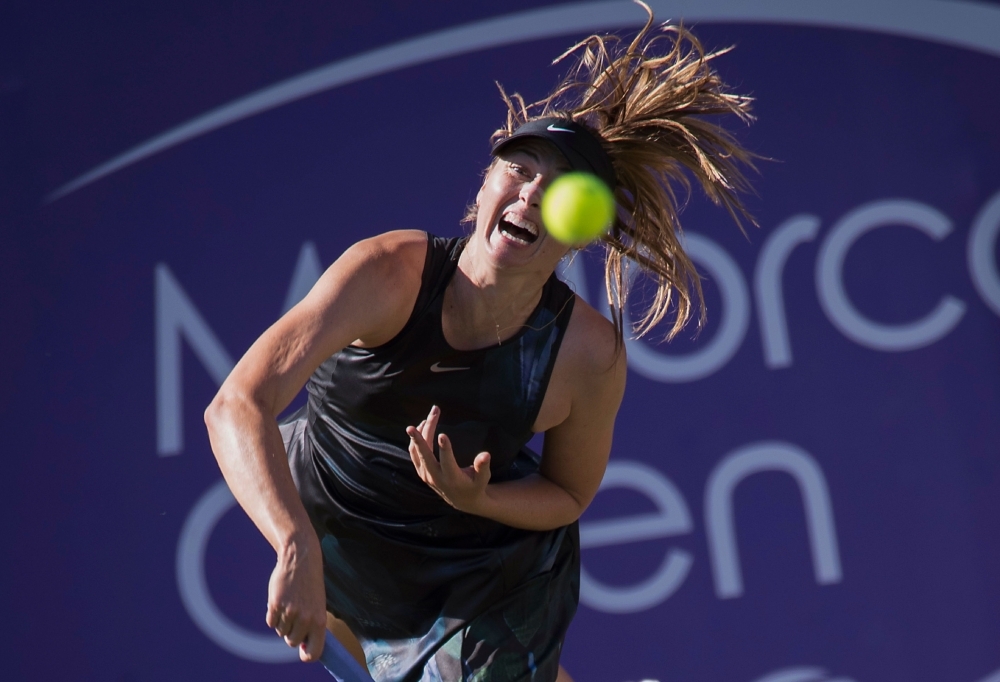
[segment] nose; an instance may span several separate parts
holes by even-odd
[[[518,197],[527,205],[535,208],[540,207],[541,200],[544,190],[543,178],[542,174],[537,174],[532,181],[523,184]]]

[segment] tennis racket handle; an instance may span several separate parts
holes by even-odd
[[[326,630],[324,650],[319,660],[329,673],[339,682],[374,682],[366,669],[362,667],[334,636]]]

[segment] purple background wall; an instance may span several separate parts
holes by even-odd
[[[708,326],[697,340],[631,348],[629,384],[617,427],[609,484],[584,518],[584,600],[566,645],[564,663],[580,682],[641,680],[813,682],[982,682],[1000,679],[1000,197],[1000,3],[924,1],[808,4],[807,12],[978,37],[978,49],[900,35],[905,30],[855,30],[790,21],[726,22],[723,2],[705,2],[686,16],[676,3],[660,2],[659,18],[694,16],[697,33],[709,47],[738,46],[717,63],[729,83],[757,98],[758,124],[738,132],[749,148],[766,156],[750,205],[761,225],[746,237],[697,196],[682,216],[707,279]],[[316,67],[413,37],[535,7],[522,0],[496,7],[467,2],[289,3],[271,9],[203,1],[144,7],[128,2],[72,3],[6,1],[0,9],[0,395],[4,442],[3,676],[9,680],[324,680],[319,667],[251,660],[285,655],[263,624],[271,552],[242,514],[230,508],[199,417],[222,375],[314,274],[361,237],[402,227],[453,235],[488,157],[488,136],[504,115],[493,82],[540,97],[561,73],[546,64],[582,34],[566,27],[599,8],[615,27],[635,24],[643,15],[627,3],[552,3],[555,13],[526,22],[550,37],[506,43],[357,80],[199,135],[54,199],[52,193],[98,165],[218,106]],[[589,254],[569,274],[598,301],[599,263]],[[938,313],[923,331],[899,328]]]

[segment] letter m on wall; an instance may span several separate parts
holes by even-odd
[[[161,457],[179,454],[183,448],[183,423],[181,341],[183,336],[216,384],[221,385],[233,367],[233,361],[165,263],[159,263],[155,269],[155,328],[157,432],[157,452]]]

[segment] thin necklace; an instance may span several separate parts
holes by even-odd
[[[500,337],[501,327],[497,317],[488,301],[484,296],[483,302],[495,325],[495,333],[498,346],[502,345],[501,335]],[[474,267],[470,271],[470,277],[478,289],[485,292],[485,288],[482,283],[473,273]],[[504,327],[504,330],[511,327]],[[516,325],[520,327],[525,325]]]
[[[494,322],[495,326],[495,332],[498,346],[502,345],[500,334],[500,326],[498,321],[490,306],[486,303],[487,310]]]
[[[575,296],[570,295],[565,300],[557,313],[546,323],[538,327],[527,324],[528,320],[524,323],[516,326],[526,328],[535,331],[540,331],[556,323],[568,305],[574,300]],[[496,328],[496,332],[498,345],[502,345],[500,338],[500,334],[501,328],[491,310],[490,313],[493,318]]]
[[[502,345],[500,334],[500,326],[494,314],[490,310],[491,317],[493,318],[495,325],[495,332],[498,346]]]

